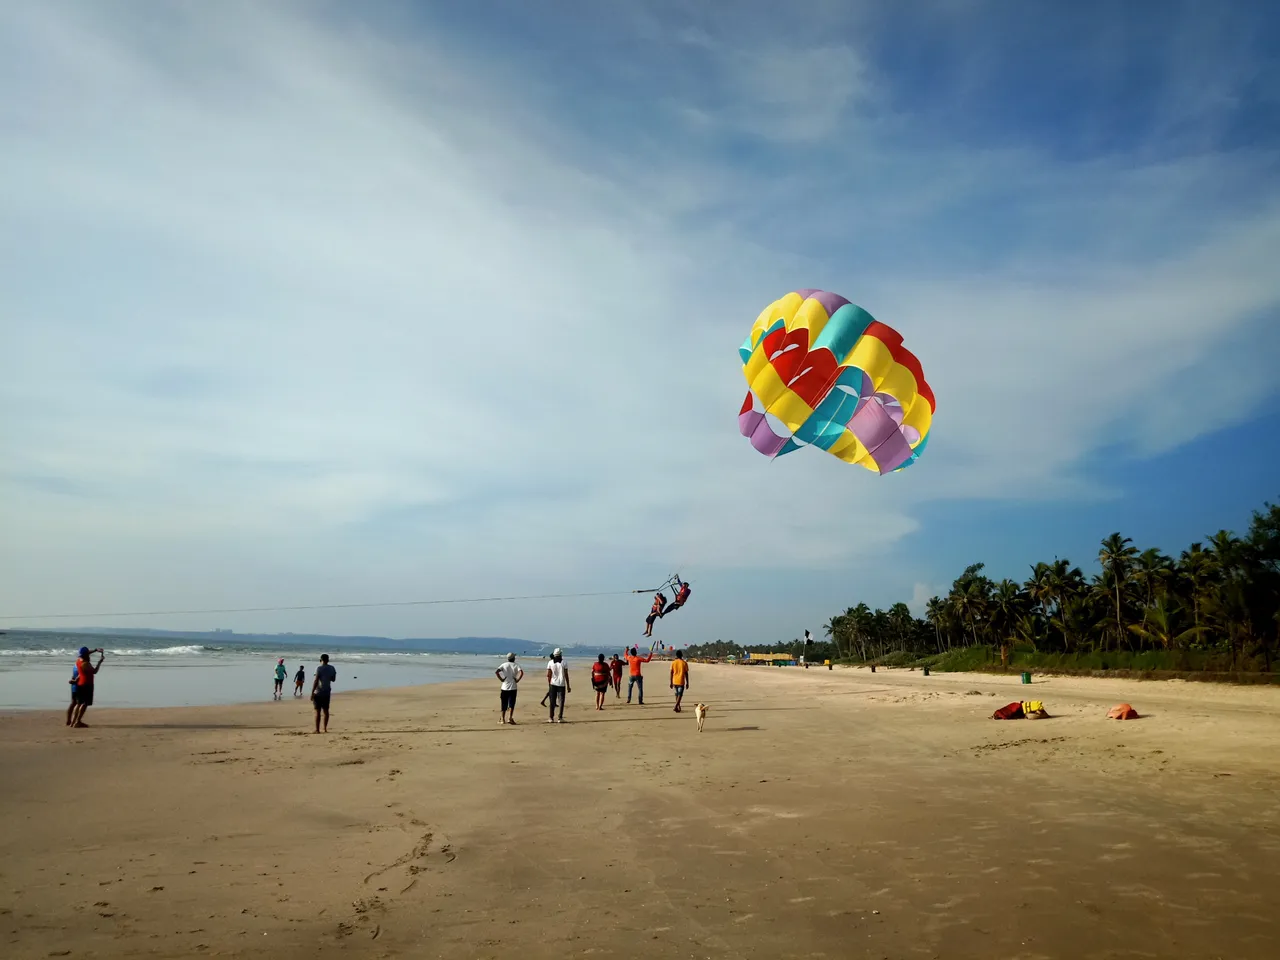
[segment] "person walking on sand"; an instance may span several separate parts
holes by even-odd
[[[620,699],[621,682],[622,676],[623,663],[618,657],[616,653],[611,656],[610,664],[612,685],[615,690],[615,698]]]
[[[500,724],[507,725],[515,725],[514,714],[517,695],[517,687],[524,674],[523,670],[515,664],[516,656],[513,652],[508,654],[505,662],[500,665],[495,672],[495,676],[500,680]]]
[[[603,710],[605,697],[611,685],[611,668],[605,660],[605,655],[601,652],[592,667],[592,684],[596,697],[596,710]]]
[[[278,701],[282,700],[283,694],[283,685],[287,675],[287,671],[284,658],[280,658],[274,670],[274,679],[273,700]]]
[[[96,675],[102,668],[106,653],[101,647],[92,651],[85,647],[81,647],[75,666],[76,687],[73,692],[73,707],[68,716],[68,725],[75,728],[88,727],[83,721],[84,714],[94,701],[94,684]],[[96,665],[91,662],[91,655],[94,651],[99,654]]]
[[[548,723],[563,723],[566,696],[571,690],[569,683],[569,672],[567,667],[563,662],[561,650],[556,647],[547,665],[547,676],[549,688],[550,710]],[[559,705],[559,715],[557,718],[557,701]]]
[[[689,664],[684,660],[682,651],[675,651],[675,659],[671,662],[670,675],[671,688],[675,693],[675,699],[674,712],[681,712],[681,704],[682,698],[689,685]]]
[[[315,733],[322,733],[321,725],[323,720],[323,732],[327,733],[330,714],[331,686],[337,679],[336,669],[329,663],[329,654],[321,654],[321,663],[314,675],[311,697],[315,711]]]
[[[299,699],[303,694],[306,676],[305,665],[301,663],[294,678],[294,696]]]
[[[626,658],[629,668],[629,678],[627,703],[631,704],[633,688],[638,690],[638,704],[643,706],[643,680],[641,664],[649,662],[654,658],[652,648],[646,657],[639,657],[636,647],[632,647]]]

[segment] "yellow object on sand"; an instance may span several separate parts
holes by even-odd
[[[1037,712],[1044,712],[1043,702],[1037,700],[1032,701],[1023,701],[1022,706],[1024,714],[1029,714]]]

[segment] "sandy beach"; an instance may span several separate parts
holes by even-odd
[[[689,703],[711,703],[707,730],[698,735],[693,713],[673,714],[662,664],[652,664],[648,705],[594,710],[584,662],[577,662],[565,726],[549,726],[536,703],[545,688],[537,665],[527,664],[516,728],[497,725],[497,681],[338,694],[329,736],[311,736],[308,705],[288,701],[234,707],[89,711],[90,730],[68,731],[57,712],[0,716],[0,952],[6,957],[498,957],[1267,958],[1280,955],[1280,690],[1182,683],[1050,678],[1022,687],[1015,677],[694,665]],[[1002,722],[986,719],[995,707],[1023,697],[1044,700],[1053,720]],[[1145,719],[1123,723],[1104,720],[1107,706],[1130,701]]]

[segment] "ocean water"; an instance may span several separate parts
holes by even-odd
[[[367,649],[343,650],[339,647],[230,645],[222,646],[173,638],[12,631],[0,637],[0,710],[59,709],[69,704],[69,680],[80,645],[107,650],[104,666],[95,686],[95,708],[215,705],[271,700],[275,661],[284,656],[288,674],[285,686],[286,699],[292,697],[294,674],[301,663],[307,667],[306,697],[321,653],[329,653],[338,674],[335,693],[351,690],[418,685],[490,677],[503,658],[496,656]]]

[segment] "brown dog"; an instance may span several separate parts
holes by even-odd
[[[695,714],[697,722],[698,731],[702,732],[709,709],[707,705],[702,703],[695,704]]]

